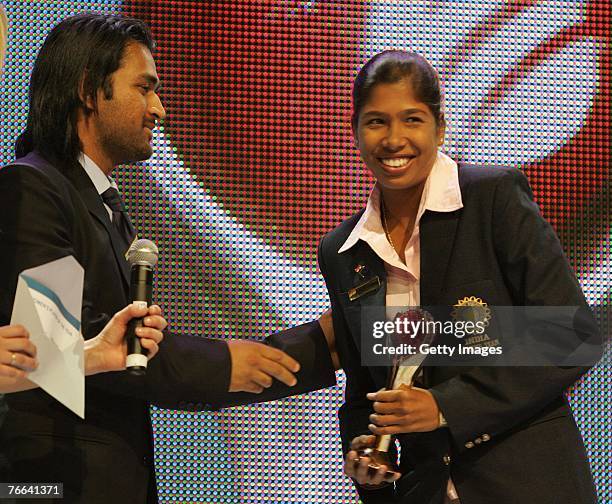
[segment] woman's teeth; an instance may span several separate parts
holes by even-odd
[[[404,158],[391,158],[387,159],[381,158],[380,160],[383,165],[393,168],[398,168],[408,164],[411,159],[412,158],[406,157]]]

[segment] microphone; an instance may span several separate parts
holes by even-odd
[[[152,241],[145,239],[140,239],[133,242],[127,253],[127,260],[131,266],[130,297],[131,302],[147,308],[152,302],[153,269],[158,261],[158,248]],[[142,376],[146,373],[147,363],[147,350],[141,347],[140,340],[135,333],[135,328],[143,326],[143,318],[134,318],[129,322],[126,334],[127,350],[126,368],[130,374]]]

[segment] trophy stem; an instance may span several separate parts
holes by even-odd
[[[393,360],[393,365],[391,371],[388,376],[387,384],[386,388],[388,389],[386,390],[393,390],[395,382],[398,372],[401,359],[402,358],[396,357]]]
[[[382,435],[376,436],[375,449],[380,452],[388,452],[390,443],[391,443],[392,437],[392,436],[388,434],[386,435]]]
[[[394,387],[394,384],[397,376],[401,359],[396,356],[393,360],[393,366],[389,374],[386,389],[391,391]],[[377,451],[384,452],[388,452],[389,446],[392,439],[392,435],[377,435],[375,442],[375,447]]]

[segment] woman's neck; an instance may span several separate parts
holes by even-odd
[[[402,262],[406,265],[405,250],[407,245],[411,237],[416,223],[416,219],[421,198],[424,189],[425,181],[417,186],[401,190],[389,190],[381,187],[382,199],[382,222],[388,240],[396,252]]]
[[[389,189],[381,187],[382,200],[385,208],[388,224],[400,225],[405,229],[411,222],[413,227],[414,225],[425,184],[425,180],[422,183],[416,186],[400,190]]]

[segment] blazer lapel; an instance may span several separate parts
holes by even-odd
[[[442,297],[442,290],[446,283],[447,273],[451,258],[459,216],[460,210],[452,212],[425,212],[420,223],[421,274],[420,283],[420,292],[421,306],[438,306]],[[422,385],[427,389],[431,385],[432,377],[432,368],[427,367],[427,358],[421,365],[423,369]]]
[[[365,242],[359,241],[354,247],[348,265],[350,269],[348,273],[352,279],[351,286],[356,286],[368,279],[378,276],[381,284],[377,291],[362,296],[349,303],[356,308],[360,318],[357,322],[359,330],[353,332],[358,341],[356,341],[357,348],[362,349],[361,341],[363,329],[373,327],[374,320],[385,320],[386,314],[386,271],[382,261]],[[369,366],[368,368],[377,388],[385,387],[388,368],[380,366],[373,367]],[[364,278],[357,272],[363,266]]]
[[[421,252],[420,279],[420,290],[421,306],[433,306],[440,303],[438,301],[441,297],[441,292],[444,287],[455,239],[456,230],[461,209],[453,212],[434,212],[428,211],[423,215],[420,225],[420,248]]]
[[[125,288],[129,286],[129,265],[125,257],[126,251],[120,249],[121,240],[112,224],[107,211],[98,192],[84,170],[79,166],[72,166],[66,169],[65,173],[79,193],[81,198],[87,207],[91,215],[103,225],[109,236],[115,258],[125,284]]]

